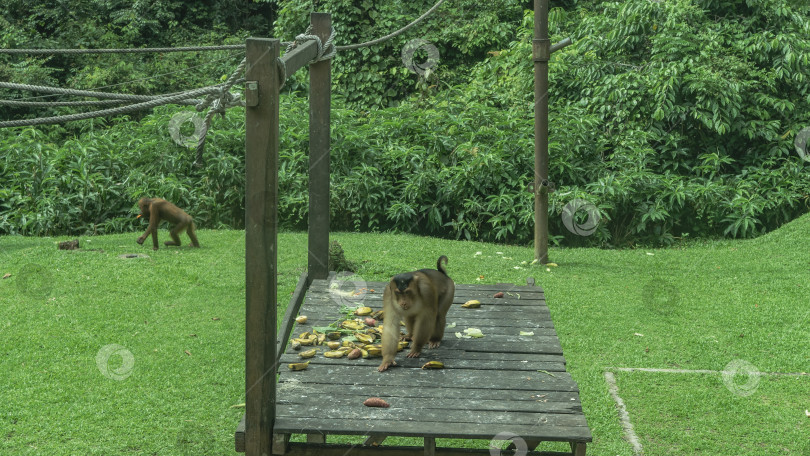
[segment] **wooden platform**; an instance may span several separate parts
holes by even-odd
[[[386,446],[356,446],[348,453],[347,448],[322,445],[328,435],[354,435],[373,436],[366,443],[378,444],[387,436],[425,437],[425,449],[389,448],[395,454],[428,454],[433,452],[436,438],[482,439],[485,444],[501,433],[519,437],[532,450],[541,441],[571,442],[571,454],[584,455],[586,443],[593,440],[581,406],[577,385],[565,370],[565,361],[541,288],[509,285],[471,285],[457,284],[454,303],[447,317],[448,326],[441,348],[424,350],[420,359],[406,359],[407,349],[397,354],[397,366],[382,373],[376,372],[381,358],[356,359],[328,359],[318,354],[305,371],[289,371],[286,364],[302,361],[290,347],[282,354],[279,373],[273,454],[280,454],[352,454],[379,454]],[[299,313],[308,317],[307,323],[294,328],[292,334],[297,334],[341,320],[341,304],[365,305],[377,310],[382,308],[383,283],[362,284],[361,295],[348,298],[335,291],[328,280],[317,280],[310,286]],[[391,408],[370,408],[363,405],[363,400],[374,396],[383,397]],[[420,366],[430,360],[443,361],[445,370],[421,370]],[[457,338],[467,328],[479,328],[484,338]],[[306,434],[310,443],[288,444],[290,434]],[[483,305],[478,309],[466,309],[459,306],[469,299],[478,299]],[[466,450],[438,450],[438,454],[471,454]],[[497,291],[507,292],[504,298],[492,298]],[[534,333],[520,336],[521,331]],[[236,436],[238,450],[240,434]]]

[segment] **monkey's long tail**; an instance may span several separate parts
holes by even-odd
[[[442,260],[444,260],[444,264],[447,264],[448,260],[448,259],[445,255],[441,255],[437,261],[437,269],[445,275],[449,277],[444,266],[442,264]]]

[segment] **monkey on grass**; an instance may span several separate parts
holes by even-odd
[[[137,239],[137,243],[142,245],[147,237],[151,234],[153,242],[153,250],[158,250],[157,229],[162,219],[175,225],[170,231],[171,240],[163,243],[167,246],[180,246],[181,242],[178,234],[185,230],[191,240],[192,247],[200,247],[195,231],[195,226],[192,217],[184,211],[173,204],[163,199],[157,198],[142,198],[137,202],[141,213],[138,218],[143,217],[149,219],[149,225],[145,233]]]

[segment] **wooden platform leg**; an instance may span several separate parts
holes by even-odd
[[[376,447],[382,444],[387,437],[387,435],[381,434],[372,434],[365,440],[363,444],[367,446],[372,446]]]
[[[290,434],[273,434],[272,439],[272,454],[277,455],[284,455],[287,451],[288,446],[290,437]]]
[[[306,437],[307,443],[311,443],[322,444],[326,443],[326,435],[324,434],[307,434]]]
[[[541,440],[526,439],[525,442],[527,446],[527,451],[531,452],[535,450],[542,442]]]
[[[424,455],[427,456],[435,456],[436,447],[435,444],[435,438],[429,437],[425,437],[424,440]]]
[[[570,444],[572,449],[572,455],[575,456],[585,456],[586,454],[586,443],[575,442],[571,442]]]

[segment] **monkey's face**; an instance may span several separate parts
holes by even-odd
[[[402,310],[407,311],[411,306],[414,296],[414,289],[416,285],[416,277],[411,273],[402,273],[393,277],[391,282],[395,297],[398,305]]]
[[[149,206],[149,202],[146,198],[142,198],[138,203],[139,208],[141,212],[136,218],[140,218],[143,217],[148,219],[150,216]]]

